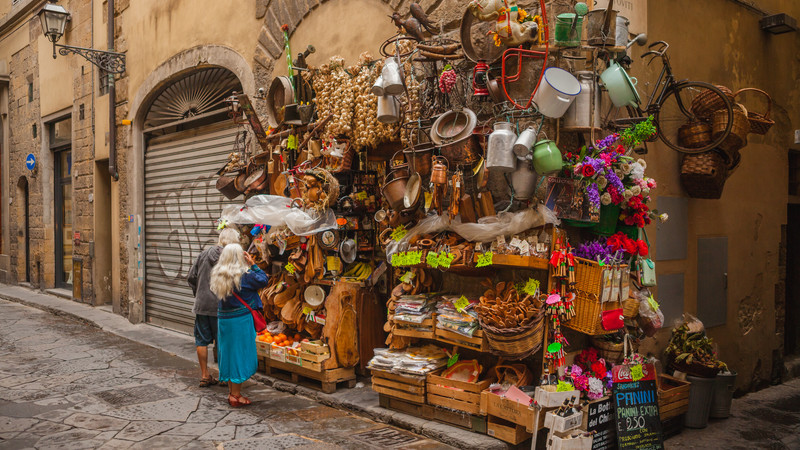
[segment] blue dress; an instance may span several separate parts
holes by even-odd
[[[224,382],[242,383],[251,377],[257,370],[258,363],[255,340],[256,335],[252,316],[250,312],[235,296],[231,296],[219,301],[218,308],[219,373],[219,381]],[[268,276],[254,264],[249,271],[242,275],[241,282],[241,288],[235,292],[254,310],[262,310],[263,306],[258,291],[268,284]]]

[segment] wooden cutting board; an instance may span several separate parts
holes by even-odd
[[[335,336],[336,344],[336,355],[339,362],[343,367],[348,368],[353,367],[357,364],[359,359],[358,348],[357,321],[356,313],[353,296],[349,293],[345,293],[342,298],[342,310],[339,322],[339,326]]]

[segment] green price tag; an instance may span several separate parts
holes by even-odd
[[[390,236],[392,240],[397,241],[401,240],[407,234],[408,230],[407,231],[404,225],[400,225],[392,231],[391,236]]]
[[[535,295],[539,288],[540,284],[539,280],[529,278],[523,289],[524,292],[529,295]]]
[[[493,256],[492,252],[487,252],[480,255],[476,264],[476,267],[480,268],[481,267],[489,266],[493,264],[492,260]]]
[[[297,136],[295,135],[289,135],[287,139],[287,148],[292,150],[297,149],[297,144],[298,146],[297,140]]]
[[[306,306],[304,308],[303,306],[302,314],[307,315],[311,314],[313,310],[310,307]]]
[[[457,362],[459,358],[459,354],[458,353],[454,353],[448,360],[447,365],[448,368],[452,366]]]
[[[411,284],[412,281],[414,277],[414,273],[410,271],[407,271],[400,279],[403,283],[410,284]]]
[[[285,268],[288,273],[293,275],[295,273],[296,269],[292,262],[285,264]]]
[[[355,194],[355,198],[362,201],[367,199],[368,197],[366,191],[361,191]]]
[[[422,262],[422,252],[420,251],[414,251],[410,252],[407,252],[407,265],[414,265],[421,264]]]
[[[438,268],[439,264],[439,254],[435,252],[429,251],[426,256],[426,261],[428,265],[432,268]]]
[[[560,351],[561,349],[561,343],[557,342],[552,342],[554,343],[549,344],[546,350],[550,353],[556,353]]]
[[[455,259],[455,254],[442,251],[439,255],[439,266],[445,268],[450,268],[451,262],[452,264],[453,259]]]
[[[404,253],[400,252],[393,254],[391,260],[391,264],[393,267],[397,267],[402,265],[402,261],[404,256]]]
[[[575,390],[573,385],[571,383],[563,381],[559,381],[557,387],[557,392],[565,392]]]
[[[469,306],[469,301],[466,297],[462,295],[459,299],[454,302],[454,305],[457,311],[463,313],[466,307]]]
[[[634,381],[638,381],[642,379],[644,377],[642,365],[640,364],[636,364],[638,365],[635,365],[630,368],[631,376],[632,380]]]

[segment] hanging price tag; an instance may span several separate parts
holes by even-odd
[[[559,381],[557,387],[557,392],[564,392],[571,391],[575,389],[573,385],[571,383],[563,381]]]
[[[414,273],[410,271],[408,271],[400,278],[401,282],[408,284],[412,284],[411,283],[414,277]]]
[[[310,307],[306,306],[304,308],[303,306],[302,314],[307,315],[311,314],[313,311]]]
[[[529,295],[535,295],[539,288],[540,284],[539,280],[529,278],[523,289],[524,292]]]
[[[455,254],[443,251],[439,255],[439,266],[445,268],[450,268],[451,263],[455,257]]]
[[[465,308],[469,306],[469,301],[466,297],[462,295],[459,299],[454,302],[454,306],[458,312],[464,313]]]
[[[480,255],[476,264],[476,267],[480,268],[481,267],[489,266],[493,264],[492,260],[493,256],[493,252],[487,252]]]
[[[362,201],[366,200],[368,197],[367,193],[365,191],[361,191],[357,193],[356,192],[355,197],[356,199]]]
[[[407,252],[407,265],[414,265],[421,264],[422,262],[422,252],[420,251],[410,251],[412,252]]]
[[[642,365],[638,364],[633,366],[630,369],[631,377],[633,381],[638,381],[642,379],[644,377]]]
[[[448,360],[447,365],[448,368],[452,366],[457,362],[459,358],[459,354],[458,353],[454,353]]]
[[[292,275],[295,273],[296,269],[292,262],[285,264],[285,269],[288,273]]]
[[[425,192],[424,195],[424,207],[425,211],[429,211],[432,201],[432,194]]]
[[[407,234],[408,230],[407,231],[404,225],[400,225],[392,231],[391,236],[390,236],[392,240],[397,241],[401,240]]]
[[[435,252],[429,251],[426,256],[426,263],[432,268],[438,268],[439,266],[439,254]]]
[[[297,140],[297,136],[295,135],[289,135],[287,139],[287,148],[293,150],[297,149],[297,144],[298,146]]]

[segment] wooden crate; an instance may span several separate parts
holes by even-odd
[[[555,408],[563,405],[565,401],[570,399],[572,397],[580,398],[580,392],[577,390],[557,392],[555,385],[548,385],[544,386],[540,386],[535,388],[535,399],[538,404],[545,408]]]
[[[476,330],[472,337],[467,337],[457,333],[437,327],[435,330],[436,340],[443,343],[457,346],[481,352],[489,352],[489,345],[487,339],[485,338],[483,330]]]
[[[340,368],[317,371],[293,364],[270,359],[266,361],[266,374],[270,376],[288,381],[308,387],[319,390],[325,393],[331,393],[335,392],[339,383],[344,383],[349,388],[353,388],[356,383],[356,377],[354,368]]]
[[[422,323],[418,324],[408,323],[410,322],[395,321],[392,332],[395,336],[400,336],[424,339],[435,339],[435,318],[424,319]],[[425,328],[425,331],[416,329],[414,328]]]
[[[474,433],[486,434],[487,430],[487,419],[480,416],[446,409],[431,405],[413,403],[401,399],[379,394],[379,403],[381,407],[401,412],[428,420],[432,420],[466,429]]]
[[[301,342],[301,351],[306,353],[322,355],[323,354],[330,354],[330,349],[328,345],[323,343],[323,341],[319,340],[312,340],[314,341]]]
[[[270,345],[269,350],[269,359],[274,361],[281,362],[285,362],[285,348],[273,345]]]
[[[524,426],[513,423],[494,416],[488,416],[487,425],[487,434],[498,439],[513,445],[519,444],[531,438],[532,434],[526,431],[526,427]]]
[[[494,378],[488,378],[474,383],[470,383],[447,379],[435,374],[427,374],[427,400],[428,404],[440,406],[451,409],[462,411],[471,414],[481,414],[480,407],[481,392],[494,382]]]
[[[486,390],[481,393],[480,414],[495,417],[524,427],[528,433],[533,432],[533,428],[536,410],[534,408],[497,395]],[[542,429],[544,422],[544,416],[547,409],[542,409],[540,415],[536,430]]]
[[[680,380],[674,377],[664,374],[659,374],[658,379],[658,398],[660,417],[662,421],[688,412],[689,394],[691,383],[687,381]]]
[[[257,355],[260,357],[269,357],[269,351],[271,344],[269,343],[256,340]]]
[[[426,400],[426,376],[420,376],[404,375],[376,370],[372,370],[372,389],[380,394],[400,399],[417,404],[424,404]]]

